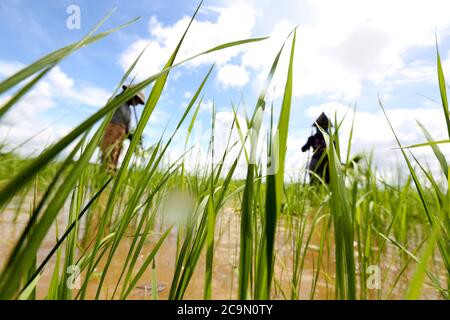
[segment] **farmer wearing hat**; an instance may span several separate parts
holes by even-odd
[[[329,183],[329,178],[328,157],[326,153],[326,143],[324,137],[322,133],[319,129],[319,127],[323,130],[328,133],[330,122],[327,116],[323,112],[317,119],[313,125],[316,129],[316,133],[308,138],[306,144],[302,147],[302,151],[305,152],[312,148],[313,150],[313,154],[308,168],[310,172],[310,183],[314,184],[318,182],[317,176],[322,177],[326,183]]]
[[[107,127],[102,141],[100,146],[101,152],[101,159],[102,165],[106,168],[108,172],[115,172],[121,151],[123,142],[127,137],[131,142],[132,136],[129,132],[131,120],[131,106],[144,105],[145,103],[145,97],[143,92],[139,92],[133,97],[118,108],[115,112],[110,122]],[[130,86],[124,84],[122,95]]]

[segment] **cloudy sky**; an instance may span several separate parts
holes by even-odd
[[[193,61],[177,69],[171,74],[166,88],[145,132],[145,142],[151,145],[166,127],[174,126],[196,88],[212,64],[216,64],[213,74],[204,91],[204,102],[198,120],[207,128],[213,103],[217,108],[219,121],[226,127],[232,119],[231,105],[245,104],[248,113],[253,109],[257,96],[276,53],[291,30],[298,25],[294,74],[294,85],[287,166],[293,175],[306,159],[299,149],[311,132],[311,123],[323,110],[331,115],[336,111],[341,118],[352,104],[357,104],[353,151],[374,150],[376,163],[384,168],[395,167],[397,155],[393,138],[378,104],[378,96],[382,100],[403,144],[410,144],[424,141],[415,120],[422,121],[435,139],[445,139],[445,123],[440,105],[436,76],[436,58],[435,35],[437,35],[445,72],[450,75],[450,0],[279,0],[206,0],[181,49],[180,58],[187,57],[222,43],[251,37],[270,36],[266,41],[231,49]],[[0,122],[0,140],[14,146],[39,133],[21,149],[27,152],[37,152],[60,137],[103,105],[127,68],[144,47],[148,47],[137,68],[136,78],[142,79],[160,70],[173,50],[197,5],[197,1],[151,0],[115,1],[59,0],[0,0],[0,27],[2,34],[0,45],[0,80],[45,54],[79,39],[116,5],[118,9],[102,29],[120,25],[140,15],[138,22],[89,47],[84,48],[64,61]],[[285,81],[288,49],[286,50],[269,96],[279,108]],[[67,29],[67,7],[77,4],[81,11],[81,29]],[[347,137],[353,113],[348,111],[341,138]],[[0,96],[0,103],[6,100],[8,96]],[[416,152],[426,155],[426,150]]]

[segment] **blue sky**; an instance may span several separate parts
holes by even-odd
[[[205,96],[199,120],[206,127],[209,122],[211,105],[213,100],[225,127],[230,121],[231,103],[238,104],[244,96],[248,112],[252,110],[259,90],[276,53],[292,28],[298,25],[294,78],[294,89],[289,142],[288,167],[294,171],[306,158],[299,150],[311,130],[310,124],[322,110],[342,116],[352,102],[357,104],[354,151],[376,149],[375,160],[389,167],[395,159],[394,142],[378,105],[378,95],[382,99],[394,124],[405,144],[424,141],[414,121],[420,119],[436,139],[445,138],[444,121],[441,112],[436,78],[434,37],[437,33],[445,71],[450,74],[450,21],[447,16],[450,4],[444,0],[419,1],[351,0],[292,0],[272,1],[206,0],[180,52],[180,57],[186,57],[227,41],[269,35],[270,39],[260,43],[248,45],[206,57],[177,69],[171,74],[166,89],[145,133],[146,143],[151,144],[167,125],[175,125],[190,97],[212,64],[216,64],[214,72],[204,91]],[[0,45],[0,80],[45,54],[79,39],[116,5],[117,10],[101,29],[105,30],[141,16],[139,21],[95,44],[82,49],[61,63],[52,74],[0,122],[0,138],[14,146],[44,128],[48,128],[27,145],[28,150],[38,150],[52,142],[101,107],[120,79],[127,67],[146,44],[151,43],[138,67],[140,79],[157,72],[169,56],[197,5],[197,1],[179,1],[135,0],[131,1],[17,0],[0,0],[0,27],[2,34]],[[269,98],[279,107],[286,73],[289,45],[285,51]],[[70,30],[66,27],[67,7],[76,4],[81,10],[81,30]],[[341,133],[345,137],[348,133],[350,120]],[[0,97],[1,103],[8,97]]]

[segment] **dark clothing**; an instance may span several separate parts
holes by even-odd
[[[129,128],[131,120],[131,107],[126,103],[124,103],[116,110],[112,118],[111,123],[115,123],[116,124],[125,126],[127,133]]]
[[[309,148],[313,148],[313,153],[312,158],[317,160],[320,159],[323,153],[326,149],[326,143],[322,133],[320,131],[315,134],[314,135],[309,137],[306,144],[302,147],[302,151],[304,152],[308,150]]]
[[[323,134],[319,131],[314,135],[309,137],[306,144],[302,147],[302,151],[305,152],[311,148],[313,149],[313,154],[308,168],[310,171],[310,180],[311,184],[318,183],[316,175],[322,177],[328,184],[329,180],[328,155],[326,153],[326,143]]]

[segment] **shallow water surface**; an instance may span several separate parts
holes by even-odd
[[[314,282],[319,261],[320,227],[315,227],[302,264],[301,281],[297,295],[292,295],[292,274],[294,254],[292,235],[292,221],[282,217],[278,226],[276,244],[275,278],[272,299],[290,299],[295,296],[301,299],[334,299],[334,248],[330,245],[325,249],[313,296],[310,289]],[[221,211],[217,220],[212,289],[212,299],[237,299],[239,251],[239,215],[228,207]],[[177,230],[173,229],[158,252],[155,261],[158,283],[159,299],[167,299],[174,271],[177,246]],[[0,215],[0,266],[3,267],[9,254],[13,248],[29,217],[25,212],[16,216],[14,208],[9,208]],[[127,236],[120,244],[111,264],[101,292],[101,299],[111,299],[132,242],[131,236]],[[375,299],[387,297],[390,286],[400,269],[398,251],[392,247],[388,247],[382,265],[382,290],[369,290],[369,298]],[[205,261],[202,255],[183,299],[203,299]],[[152,299],[151,293],[152,271],[149,267],[128,299]],[[42,299],[46,298],[55,262],[55,256],[46,266],[37,286],[37,298]],[[157,225],[156,229],[148,238],[137,262],[135,271],[140,267],[165,229],[162,225]],[[56,228],[54,224],[40,247],[38,254],[38,264],[43,260],[56,243]],[[410,269],[402,277],[392,292],[391,298],[402,298],[414,268]],[[89,282],[87,298],[94,299],[99,281],[99,276],[93,276]],[[440,298],[437,292],[425,284],[422,297],[428,299]],[[58,235],[62,234],[67,227],[67,214],[58,218]],[[83,221],[80,225],[80,234],[85,234]],[[103,263],[96,268],[97,272],[102,270]],[[307,225],[305,235],[309,234],[310,226]],[[303,256],[304,246],[301,250]]]

